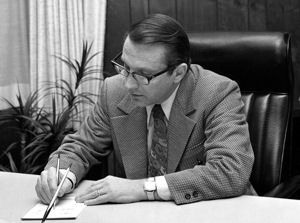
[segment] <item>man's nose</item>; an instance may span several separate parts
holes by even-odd
[[[133,89],[137,89],[138,88],[138,84],[137,82],[132,75],[128,75],[125,80],[125,87],[129,90]]]

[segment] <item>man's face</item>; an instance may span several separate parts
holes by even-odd
[[[138,44],[134,43],[127,37],[124,43],[122,55],[122,59],[125,66],[129,69],[131,73],[135,72],[147,76],[151,76],[151,74],[154,74],[167,68],[166,58],[165,57],[166,49],[160,45],[150,45]],[[140,84],[130,75],[126,78],[124,84],[127,89],[133,100],[138,106],[142,107],[153,104],[160,104],[170,96],[175,89],[178,84],[175,81],[175,71],[171,74],[168,72],[163,73],[163,74],[152,79],[148,85],[144,85]]]

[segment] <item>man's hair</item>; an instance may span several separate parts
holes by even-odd
[[[166,48],[167,52],[166,59],[169,67],[175,68],[175,66],[181,63],[186,63],[190,68],[190,49],[189,40],[187,35],[182,26],[174,19],[166,15],[160,14],[152,14],[144,19],[132,25],[128,31],[125,35],[125,38],[128,37],[135,43],[142,44],[160,44]]]

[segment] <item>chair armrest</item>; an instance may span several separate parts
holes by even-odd
[[[296,193],[300,191],[300,175],[296,175],[281,183],[275,187],[270,191],[264,194],[263,196],[269,197],[288,198],[296,198]]]

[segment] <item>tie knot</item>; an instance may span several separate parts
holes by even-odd
[[[165,116],[161,106],[160,104],[155,104],[155,105],[152,110],[153,116],[153,118],[157,119],[155,118],[162,119],[163,121],[164,116]]]

